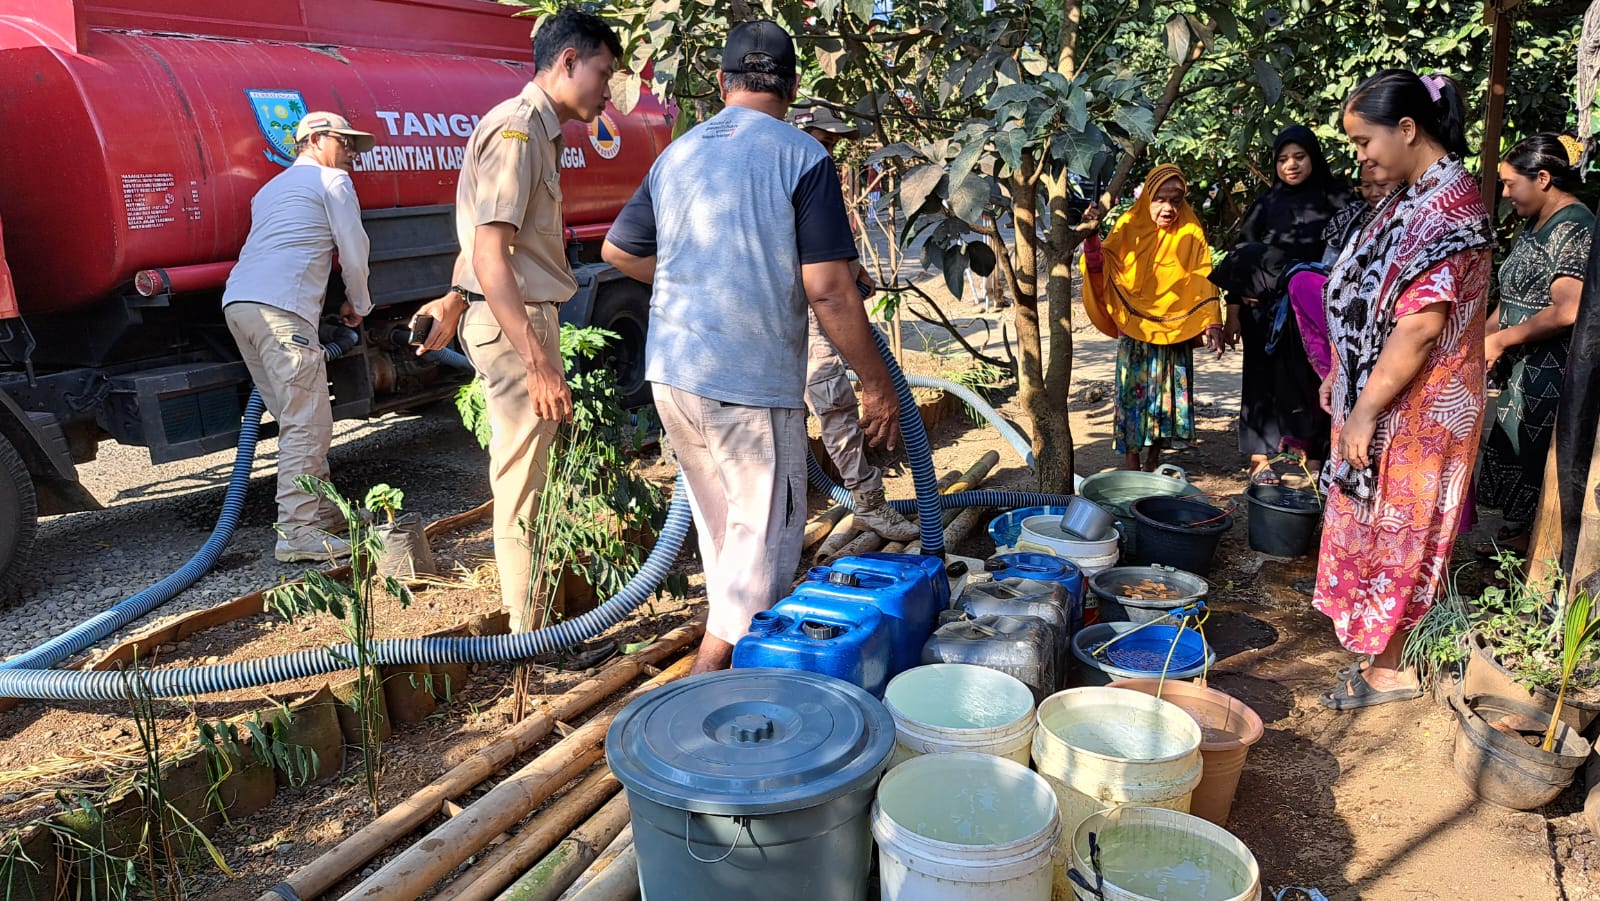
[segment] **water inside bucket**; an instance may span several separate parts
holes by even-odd
[[[943,728],[962,729],[993,728],[1008,725],[1027,715],[1033,706],[1032,695],[1023,683],[1002,673],[977,666],[960,664],[933,664],[915,668],[894,679],[884,697],[897,711],[916,722]]]
[[[1154,731],[1148,722],[1098,721],[1094,722],[1076,722],[1060,728],[1051,728],[1052,732],[1072,747],[1107,757],[1126,759],[1156,759],[1170,756],[1180,750]]]
[[[1202,836],[1157,824],[1124,824],[1099,835],[1101,873],[1107,882],[1125,891],[1153,899],[1182,898],[1188,901],[1226,901],[1236,898],[1251,888],[1250,878],[1233,851]]]
[[[929,839],[961,845],[1005,845],[1033,837],[1049,826],[1054,809],[1049,792],[1038,789],[1030,771],[1010,761],[988,755],[942,754],[919,757],[893,770],[879,787],[878,799],[884,813],[898,825]]]

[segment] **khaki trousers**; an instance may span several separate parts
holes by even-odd
[[[821,330],[814,313],[809,313],[807,373],[805,395],[806,405],[819,421],[822,443],[841,476],[845,488],[853,492],[875,490],[882,487],[881,471],[868,462],[864,435],[860,427],[857,395],[848,378],[843,361]]]
[[[510,613],[513,632],[535,629],[545,626],[542,603],[526,618],[523,611],[529,606],[532,570],[530,545],[523,524],[535,521],[540,496],[547,479],[550,450],[558,424],[536,417],[526,385],[526,368],[485,301],[471,303],[461,322],[460,339],[467,355],[483,382],[492,435],[489,448],[495,555],[504,606]],[[558,306],[541,302],[524,306],[535,335],[548,357],[560,365]]]
[[[223,314],[257,389],[279,428],[277,489],[278,527],[285,540],[292,544],[318,541],[321,503],[317,497],[293,484],[299,475],[311,475],[326,480],[330,477],[327,456],[331,442],[332,420],[325,357],[316,325],[291,312],[263,303],[243,301],[226,304]]]
[[[652,387],[659,416],[688,486],[706,579],[709,614],[707,633],[731,644],[747,633],[751,618],[789,593],[801,555],[807,502],[805,468],[806,441],[803,411],[729,405],[657,383]]]

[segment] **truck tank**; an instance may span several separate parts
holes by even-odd
[[[481,113],[518,92],[531,76],[529,34],[532,23],[487,0],[342,0],[336,4],[253,0],[249,3],[24,0],[0,15],[0,213],[17,296],[23,317],[66,312],[101,300],[131,282],[140,270],[233,261],[249,229],[249,200],[258,188],[291,161],[293,128],[304,111],[330,108],[377,136],[377,148],[359,158],[353,178],[364,210],[452,204],[464,142]],[[662,105],[647,94],[628,117],[611,108],[594,124],[567,123],[563,179],[567,225],[586,238],[602,232],[639,183],[671,131]]]
[[[447,290],[457,249],[452,209],[463,147],[480,115],[520,91],[531,77],[531,23],[491,0],[250,0],[8,0],[0,6],[0,446],[0,598],[19,576],[36,517],[99,506],[77,479],[76,465],[93,459],[102,439],[148,448],[157,463],[234,447],[250,379],[221,317],[220,291],[250,228],[250,200],[261,185],[291,163],[293,129],[305,111],[334,110],[377,137],[377,146],[356,161],[353,176],[371,246],[369,283],[375,306],[354,349],[328,366],[334,417],[368,417],[448,397],[468,376],[459,359],[418,359],[405,344],[405,325],[415,307]],[[599,240],[670,138],[669,110],[647,93],[626,117],[611,106],[595,124],[565,126],[562,181],[570,251],[580,291],[562,307],[562,322],[602,326],[620,335],[606,361],[630,404],[648,402],[643,363],[649,289],[597,261]],[[330,282],[326,309],[337,309],[344,288],[336,275]]]

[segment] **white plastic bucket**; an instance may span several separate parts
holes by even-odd
[[[1018,547],[1029,544],[1044,548],[1053,555],[1073,558],[1103,556],[1118,550],[1119,533],[1114,530],[1106,537],[1093,540],[1084,540],[1064,531],[1060,524],[1061,517],[1047,514],[1028,517],[1022,521],[1019,534]]]
[[[1061,840],[1061,825],[1055,797],[1046,781],[1023,765],[998,756],[969,752],[920,755],[891,770],[880,783],[872,810],[872,833],[879,846],[880,898],[891,901],[1049,901],[1052,891],[1052,858]]]
[[[1076,830],[1072,840],[1071,867],[1092,890],[1074,884],[1074,898],[1084,901],[1161,901],[1177,897],[1193,901],[1251,901],[1261,898],[1259,865],[1246,845],[1226,830],[1203,819],[1166,809],[1145,807],[1123,807],[1090,816]],[[1090,834],[1096,835],[1100,870],[1096,871],[1091,860]]]
[[[973,664],[945,663],[923,665],[903,672],[890,681],[884,695],[884,703],[895,722],[896,742],[888,765],[892,768],[918,755],[964,751],[996,755],[1027,766],[1035,724],[1033,696],[1026,684],[1009,674]]]
[[[1027,517],[1022,523],[1014,551],[1042,553],[1067,559],[1076,564],[1086,578],[1116,566],[1120,558],[1120,529],[1114,531],[1110,537],[1096,541],[1083,541],[1068,536],[1060,529],[1058,516],[1041,515]]]
[[[1128,805],[1165,808],[1188,813],[1192,793],[1202,777],[1201,731],[1195,720],[1175,704],[1131,690],[1103,687],[1084,687],[1059,692],[1040,703],[1032,746],[1033,765],[1055,791],[1063,824],[1062,845],[1055,864],[1055,898],[1071,898],[1073,890],[1067,876],[1072,837],[1083,820],[1103,810]]]

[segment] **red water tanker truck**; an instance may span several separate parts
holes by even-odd
[[[335,417],[370,417],[449,396],[467,374],[416,358],[399,337],[416,306],[447,291],[456,252],[452,204],[464,144],[480,114],[519,91],[530,77],[529,19],[516,19],[491,0],[258,0],[233,4],[202,0],[11,0],[0,8],[0,471],[0,592],[18,577],[38,517],[99,507],[77,479],[75,465],[92,460],[103,439],[148,448],[153,462],[166,462],[234,447],[250,383],[220,312],[220,292],[250,226],[250,200],[260,186],[290,163],[294,125],[306,110],[333,109],[377,136],[377,147],[357,159],[353,175],[371,245],[369,284],[376,308],[363,325],[360,345],[328,366]],[[611,221],[671,135],[668,112],[647,94],[627,117],[610,108],[594,125],[568,124],[562,161],[567,234],[580,292],[563,307],[563,321],[602,326],[620,334],[610,360],[629,399],[644,399],[643,346],[649,290],[598,261],[598,245]],[[328,310],[342,303],[342,283],[336,274],[328,287]]]

